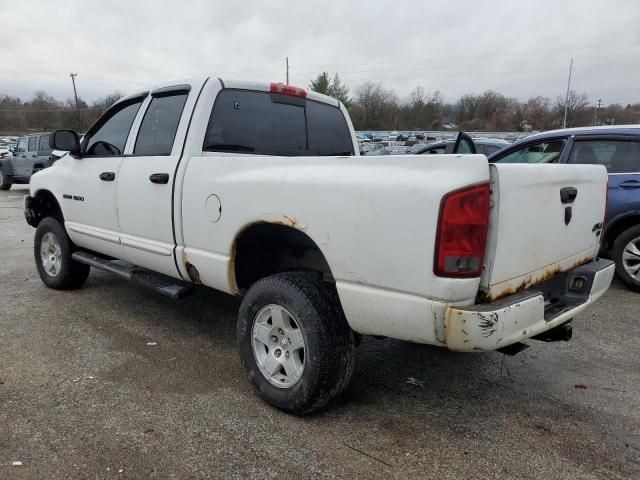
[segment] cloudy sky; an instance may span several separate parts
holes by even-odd
[[[338,72],[352,91],[367,80],[379,82],[403,97],[419,84],[429,93],[439,89],[449,101],[465,93],[477,93],[490,89],[521,99],[541,95],[553,98],[565,92],[570,57],[575,63],[572,87],[580,93],[586,92],[593,103],[600,98],[605,104],[640,102],[640,0],[453,0],[357,1],[341,0],[306,1],[178,0],[81,0],[0,0],[0,93],[28,98],[39,89],[63,100],[73,95],[69,73],[76,72],[79,95],[89,101],[116,90],[129,93],[160,81],[195,75],[209,74],[221,77],[270,81],[285,81],[285,57],[290,57],[290,84],[304,86],[320,71]]]

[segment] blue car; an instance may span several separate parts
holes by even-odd
[[[640,292],[640,125],[628,126],[594,127],[565,129],[546,132],[527,137],[489,156],[489,161],[493,163],[551,163],[600,164],[605,166],[609,172],[607,217],[604,235],[600,254],[615,260],[617,276],[632,290]]]

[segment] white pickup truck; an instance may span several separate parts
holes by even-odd
[[[608,289],[614,273],[613,262],[596,258],[604,222],[607,173],[600,165],[489,165],[485,156],[472,154],[473,146],[467,137],[459,137],[455,155],[360,157],[353,128],[343,104],[331,98],[291,86],[199,78],[164,84],[119,100],[81,138],[70,129],[51,134],[51,148],[70,151],[52,167],[33,175],[24,215],[36,230],[34,252],[38,271],[45,285],[58,289],[79,288],[86,280],[90,267],[104,269],[177,299],[191,292],[195,283],[243,297],[238,318],[238,341],[243,366],[261,398],[287,412],[302,414],[321,408],[347,386],[353,370],[355,347],[361,335],[383,336],[464,351],[520,351],[523,339],[567,340],[572,332],[569,322]]]

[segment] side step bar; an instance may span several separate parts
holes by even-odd
[[[78,251],[72,254],[72,258],[76,261],[104,271],[112,273],[124,279],[128,280],[155,291],[167,297],[174,299],[179,299],[189,295],[194,291],[194,285],[171,277],[136,266],[120,260],[107,259],[86,252]]]

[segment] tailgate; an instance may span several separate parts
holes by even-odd
[[[485,292],[489,301],[508,295],[546,280],[561,271],[567,271],[596,257],[599,247],[606,205],[607,173],[604,167],[596,165],[532,164],[490,164],[492,186],[490,220],[484,270],[481,279],[481,290]]]

